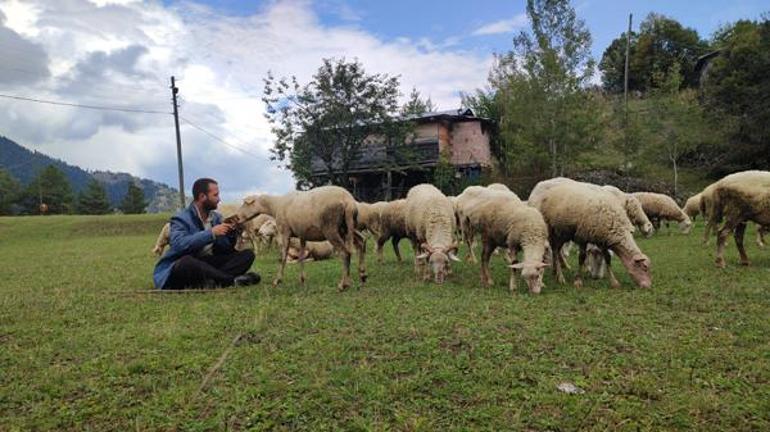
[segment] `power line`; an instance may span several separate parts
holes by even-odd
[[[163,111],[147,110],[127,108],[114,107],[90,105],[65,102],[46,100],[25,97],[12,95],[0,94],[0,98],[4,98],[46,104],[61,106],[68,106],[88,109],[110,111],[115,111],[137,113],[169,115],[173,113]]]
[[[210,137],[227,146],[240,151],[263,162],[264,158],[252,152],[231,144],[222,138],[208,131],[180,115],[180,118],[185,122],[196,129],[197,129]]]

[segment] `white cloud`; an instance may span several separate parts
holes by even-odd
[[[257,190],[284,192],[292,187],[291,175],[268,160],[272,137],[261,100],[262,79],[270,69],[278,76],[296,75],[300,82],[307,82],[326,57],[358,58],[370,73],[400,75],[404,93],[415,87],[443,109],[460,106],[458,94],[484,85],[492,57],[455,49],[453,44],[401,38],[385,41],[359,28],[324,26],[309,3],[302,1],[275,1],[249,17],[226,16],[197,3],[183,3],[168,7],[156,2],[63,0],[20,3],[0,0],[0,11],[7,17],[5,25],[26,39],[26,43],[40,45],[48,57],[50,76],[27,86],[0,80],[0,92],[39,98],[166,111],[170,110],[169,75],[175,75],[183,102],[180,111],[183,116],[260,158],[256,159],[221,144],[190,126],[183,125],[183,150],[185,161],[185,182],[188,186],[198,174],[221,179],[228,201],[238,197],[234,194]],[[90,111],[0,100],[0,133],[23,144],[86,168],[120,170],[176,185],[176,167],[173,123],[170,116]]]
[[[506,33],[510,33],[517,29],[527,26],[528,20],[527,15],[523,13],[517,15],[510,19],[502,20],[487,24],[475,30],[472,34],[477,36],[486,35],[490,35]]]

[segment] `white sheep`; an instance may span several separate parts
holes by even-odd
[[[455,229],[455,216],[452,204],[442,192],[432,185],[428,184],[421,184],[411,188],[406,197],[406,232],[412,242],[415,253],[415,269],[418,274],[422,273],[424,277],[428,276],[427,270],[421,272],[421,268],[427,261],[433,274],[436,283],[443,283],[450,269],[450,261],[459,261],[455,254],[458,249],[453,237]]]
[[[562,271],[558,252],[567,241],[574,240],[580,247],[581,251],[575,285],[582,286],[581,271],[584,265],[586,245],[590,242],[603,250],[612,287],[620,286],[609,265],[611,259],[610,250],[618,256],[636,284],[644,288],[651,287],[650,259],[640,251],[632,236],[633,226],[620,202],[612,193],[587,186],[577,182],[565,182],[547,189],[538,199],[539,209],[549,227],[549,239],[554,255],[553,259],[554,271],[560,283],[565,281]]]
[[[474,231],[480,232],[483,246],[481,260],[481,283],[491,286],[493,282],[489,272],[489,266],[490,258],[494,250],[499,247],[504,247],[508,249],[508,254],[512,261],[510,265],[509,289],[512,293],[516,287],[516,270],[521,270],[521,275],[532,293],[540,293],[542,285],[543,269],[548,265],[543,262],[548,241],[548,227],[539,211],[518,201],[514,201],[505,196],[492,196],[479,205],[473,224]],[[523,258],[522,262],[517,262],[517,255],[519,251],[523,251]]]
[[[460,233],[468,248],[466,256],[466,260],[474,263],[478,261],[475,256],[474,247],[475,232],[473,228],[475,224],[476,214],[479,204],[489,197],[499,197],[516,202],[521,202],[518,196],[502,184],[492,184],[491,187],[473,186],[469,186],[456,198],[454,207],[456,218]]]
[[[664,194],[648,192],[638,192],[631,194],[639,200],[645,213],[653,224],[656,229],[659,229],[661,221],[673,220],[679,223],[680,228],[683,233],[689,233],[692,223],[689,217],[672,198]]]
[[[363,243],[355,233],[357,214],[357,203],[346,189],[335,186],[323,186],[307,191],[296,191],[283,196],[257,195],[247,197],[235,216],[237,222],[242,223],[261,214],[269,214],[275,218],[278,232],[282,239],[298,238],[303,250],[307,241],[330,241],[336,250],[342,254],[343,264],[343,273],[338,286],[341,291],[350,287],[350,263],[353,247],[357,249],[359,256],[358,264],[360,281],[362,286],[366,279],[366,273],[363,247]],[[287,240],[281,243],[281,266],[272,284],[276,287],[282,280],[290,244]],[[304,284],[305,278],[303,259],[300,259],[300,282]]]
[[[388,202],[380,209],[378,230],[376,241],[376,246],[378,261],[383,263],[383,246],[390,239],[397,259],[400,263],[402,260],[398,244],[402,238],[407,238],[406,227],[406,199],[400,199]]]
[[[724,223],[717,233],[717,242],[716,265],[721,268],[725,268],[724,251],[727,238],[730,234],[734,233],[736,245],[740,254],[741,264],[749,266],[749,260],[744,249],[743,240],[747,222],[752,221],[761,226],[770,226],[770,171],[746,171],[728,176],[716,183],[713,192],[713,212],[710,217],[715,225],[724,219]]]

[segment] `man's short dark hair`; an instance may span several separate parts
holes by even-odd
[[[196,201],[201,193],[207,194],[210,184],[218,184],[216,181],[210,178],[198,178],[194,183],[192,188],[193,200]]]

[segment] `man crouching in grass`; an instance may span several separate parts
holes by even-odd
[[[153,276],[155,287],[159,289],[178,289],[255,285],[260,281],[260,276],[253,272],[247,272],[256,258],[252,250],[235,251],[234,247],[238,234],[234,224],[223,223],[220,214],[214,211],[220,202],[218,184],[214,179],[202,178],[195,181],[192,190],[194,201],[185,209],[180,211],[170,219],[169,249],[156,264]]]

